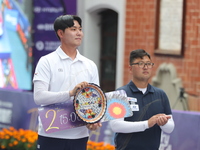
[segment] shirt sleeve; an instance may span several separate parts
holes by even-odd
[[[172,115],[168,115],[170,116],[171,116],[171,117],[165,125],[159,127],[163,130],[161,131],[163,131],[167,133],[171,133],[173,130],[175,125],[174,122]]]
[[[67,102],[69,99],[70,101],[70,96],[69,91],[56,92],[52,92],[48,91],[48,83],[46,83],[42,81],[39,80],[34,82],[34,100],[37,105],[46,105],[58,103]]]
[[[123,133],[127,133],[138,132],[146,130],[148,127],[148,121],[144,121],[134,122],[124,121],[124,119],[122,118],[118,119],[112,120],[110,122],[110,126],[113,132]]]
[[[148,125],[148,120],[144,121],[134,122],[124,121],[123,117],[121,120],[121,118],[119,119],[111,120],[110,122],[110,126],[113,132],[124,133],[140,132],[145,130],[149,128]],[[174,127],[174,122],[172,116],[173,115],[170,115],[171,117],[168,121],[164,126],[160,126],[161,130],[167,133],[171,133],[173,131]]]

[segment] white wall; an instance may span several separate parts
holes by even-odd
[[[118,14],[118,29],[117,50],[117,54],[116,75],[116,88],[117,88],[123,85],[123,75],[124,47],[125,22],[125,15],[126,1],[124,0],[77,0],[77,6],[78,14],[82,19],[83,22],[82,27],[83,25],[84,38],[83,42],[79,49],[82,54],[87,57],[94,61],[97,65],[98,68],[100,68],[100,63],[99,59],[100,55],[100,28],[99,23],[100,19],[98,13],[104,9],[112,9],[112,10],[117,12]]]

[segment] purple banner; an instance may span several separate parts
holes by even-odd
[[[196,112],[182,111],[173,110],[173,118],[175,123],[175,127],[173,132],[171,134],[163,133],[162,133],[161,137],[161,141],[159,150],[200,150],[200,112]],[[110,143],[114,145],[114,134],[115,134],[110,128],[109,122],[104,122],[102,128],[100,128],[96,131],[91,131],[90,134],[90,139],[93,141],[100,142],[102,141]]]
[[[73,105],[73,101],[69,101],[69,102],[58,104],[54,104],[38,108],[39,113],[44,129],[46,133],[50,133],[62,130],[67,129],[73,128],[81,126],[86,125],[86,123],[80,119],[76,113],[76,112]],[[107,105],[106,112],[104,116],[101,120],[101,122],[105,122],[111,120],[130,116],[133,115],[129,104],[126,95],[125,91],[121,90],[122,91],[116,91],[105,93],[107,100]]]
[[[56,36],[56,35],[53,29],[53,24],[56,18],[61,15],[66,14],[76,14],[76,0],[34,0],[33,3],[34,11],[33,28],[34,33],[33,34],[33,44],[34,42],[33,51],[33,56],[34,60],[33,65],[33,70],[41,56],[45,55],[55,50],[60,44],[60,42]]]
[[[7,128],[11,126],[15,127],[17,129],[21,128],[26,129],[37,130],[38,126],[38,114],[37,110],[38,106],[34,103],[33,96],[34,95],[30,92],[12,91],[10,90],[0,89],[0,129],[5,128]]]
[[[73,105],[73,101],[67,103],[50,105],[45,107],[41,107],[38,109],[39,113],[44,129],[46,133],[50,133],[66,129],[68,129],[80,126],[86,125],[86,123],[81,120],[77,115],[75,112]]]
[[[0,89],[0,129],[6,127],[12,126],[18,129],[20,128],[36,130],[38,125],[37,119],[38,115],[38,106],[34,103],[33,96],[32,92],[13,91],[2,89]],[[175,127],[174,131],[170,134],[162,133],[161,140],[161,145],[159,150],[200,150],[200,112],[177,111],[173,110],[173,118],[175,123]],[[69,121],[81,124],[82,120],[81,122],[78,117],[77,119],[72,106],[71,108],[71,104],[67,104],[58,107],[57,110],[54,108],[59,117],[57,122],[64,125]],[[90,132],[90,139],[99,142],[101,141],[112,142],[113,145],[114,134],[111,130],[109,125],[109,121],[103,123],[103,127],[95,131]],[[46,124],[48,128],[52,121],[53,116],[55,115],[55,111],[48,109],[51,111],[45,113],[44,117],[48,117]],[[63,114],[64,111],[67,106],[65,105],[70,105],[71,110],[69,111],[74,113]],[[54,123],[51,127],[56,127]],[[58,129],[55,128],[54,131]],[[111,119],[113,118],[108,118]]]
[[[199,150],[200,148],[200,114],[199,112],[195,112],[181,111],[174,110],[173,113],[173,118],[175,123],[175,127],[173,132],[171,134],[163,133],[162,132],[161,141],[161,145],[159,150]]]

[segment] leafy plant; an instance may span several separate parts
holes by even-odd
[[[87,150],[115,150],[115,147],[113,145],[104,143],[105,142],[100,142],[88,141],[87,146]]]
[[[11,128],[3,128],[0,132],[0,149],[11,150],[36,150],[36,146],[38,135],[38,133],[34,131],[30,130],[18,129],[20,130],[18,130],[13,127],[9,127]],[[104,143],[105,142],[100,142],[88,141],[87,146],[87,150],[115,150],[115,148],[113,145]]]
[[[27,130],[21,129],[18,130],[13,127],[9,127],[11,128],[3,128],[0,132],[0,149],[13,150],[36,150],[36,144],[38,135],[37,132],[31,130]]]

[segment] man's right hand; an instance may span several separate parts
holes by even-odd
[[[77,91],[80,89],[81,89],[87,86],[89,83],[85,82],[82,82],[78,84],[74,87],[74,89],[69,92],[70,96],[75,96]]]
[[[166,124],[168,120],[168,119],[172,118],[170,116],[163,114],[158,114],[153,116],[148,120],[148,124],[149,128],[153,127],[156,123],[157,124],[160,126]]]

